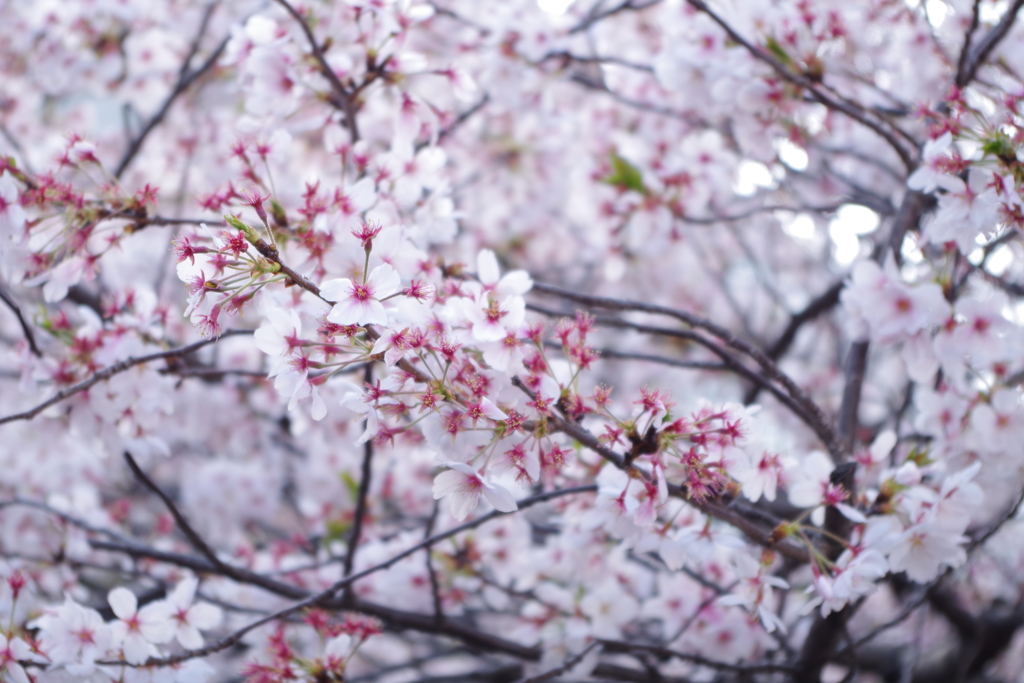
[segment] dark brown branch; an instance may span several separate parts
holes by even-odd
[[[364,454],[354,516],[344,563],[344,577],[351,575],[357,548],[361,536],[368,503],[368,496],[371,482],[372,470],[372,463],[374,452],[373,439],[367,439],[364,445]],[[364,371],[364,383],[368,385],[372,383],[372,364],[367,364]],[[368,417],[363,426],[365,431],[368,425]]]
[[[381,563],[341,579],[323,591],[311,595],[303,589],[244,569],[227,567],[232,573],[230,577],[239,582],[259,586],[279,595],[299,601],[289,606],[255,621],[210,645],[163,658],[151,657],[143,666],[166,666],[215,653],[238,643],[246,634],[263,625],[286,618],[306,608],[316,606],[357,611],[390,621],[394,626],[430,633],[441,633],[457,638],[470,645],[490,651],[501,652],[532,660],[539,659],[540,649],[525,647],[483,632],[478,629],[449,621],[439,624],[433,616],[409,613],[370,603],[348,596],[342,600],[337,599],[338,592],[365,577],[389,568],[404,559],[439,542],[511,513],[494,512],[430,537]],[[206,558],[183,556],[136,545],[89,541],[93,548],[121,552],[137,557],[148,557],[190,568],[198,572],[224,574],[223,569]],[[596,491],[596,485],[549,491],[517,502],[519,511],[562,496]]]
[[[980,10],[981,0],[974,0],[971,21],[965,33],[962,47],[959,55],[955,81],[959,87],[965,76],[967,63],[973,36],[979,25],[980,19]]]
[[[326,79],[334,92],[335,98],[334,104],[344,113],[346,125],[349,131],[351,142],[355,143],[360,139],[356,115],[356,104],[354,94],[343,84],[326,59],[322,48],[317,41],[304,17],[286,0],[276,0],[295,20],[299,25],[309,44],[314,58],[321,73]]]
[[[640,11],[646,9],[659,3],[662,0],[649,0],[646,2],[638,3],[633,0],[624,0],[617,5],[604,11],[590,13],[590,14],[568,31],[570,35],[584,31],[603,20],[614,15],[624,11]]]
[[[217,338],[205,339],[183,347],[139,357],[130,357],[97,372],[85,380],[58,392],[49,399],[26,411],[0,418],[0,425],[20,420],[29,420],[50,407],[72,396],[87,390],[98,383],[138,365],[158,360],[163,360],[185,356],[226,337],[244,334],[253,334],[253,330],[226,330]]]
[[[200,77],[211,69],[216,64],[227,44],[230,36],[226,36],[204,62],[197,69],[189,70],[191,62],[197,52],[202,38],[205,34],[210,18],[217,5],[216,1],[207,6],[196,37],[191,46],[190,51],[183,61],[176,84],[164,101],[160,108],[147,122],[140,133],[133,139],[124,153],[114,172],[114,177],[119,179],[140,151],[149,134],[161,123],[178,97],[183,93]]]
[[[601,647],[602,643],[596,640],[590,643],[578,653],[565,660],[561,665],[537,675],[522,679],[517,683],[539,683],[556,678],[569,671],[583,660],[590,652],[596,648]]]
[[[834,284],[826,291],[814,299],[802,310],[792,315],[788,324],[782,333],[766,352],[768,357],[776,361],[786,354],[796,338],[798,332],[805,324],[814,320],[819,316],[835,307],[839,302],[839,295],[844,286],[844,281],[839,281]],[[762,387],[758,385],[753,385],[744,397],[744,403],[749,404],[755,401]]]
[[[195,550],[205,557],[216,569],[218,573],[228,576],[232,576],[234,568],[221,561],[201,536],[192,526],[174,502],[141,468],[129,452],[125,450],[124,455],[125,460],[135,477],[147,488],[159,497],[172,516],[181,531]]]
[[[425,552],[426,556],[426,566],[430,580],[433,607],[435,619],[442,622],[444,615],[439,582],[433,563],[432,547],[428,547]],[[433,530],[440,510],[440,505],[439,501],[435,500],[432,512],[425,531],[425,537],[428,538],[433,534]]]
[[[644,312],[672,317],[692,327],[702,329],[721,340],[728,346],[752,358],[761,368],[767,377],[782,386],[795,403],[799,405],[806,418],[813,422],[812,426],[831,452],[838,450],[838,442],[829,420],[819,406],[787,375],[779,369],[775,362],[757,347],[736,337],[731,331],[711,321],[681,310],[643,302],[615,299],[582,294],[543,283],[534,282],[533,291],[554,296],[592,307],[610,310]]]
[[[25,338],[31,352],[37,357],[42,357],[42,353],[36,343],[33,331],[24,317],[17,303],[2,289],[0,289],[0,298],[8,307],[16,317],[22,329]]]
[[[789,673],[793,671],[792,667],[775,664],[735,664],[708,659],[699,655],[681,652],[668,648],[652,645],[637,644],[619,641],[600,639],[607,652],[616,653],[643,652],[650,653],[663,660],[677,659],[713,669],[746,674],[767,673]]]
[[[955,82],[958,88],[963,88],[973,80],[978,70],[991,53],[1007,34],[1016,20],[1016,16],[1024,5],[1024,0],[1015,0],[1012,4],[1004,13],[1000,20],[971,51],[968,57],[963,61],[962,68],[958,70]]]
[[[881,119],[858,104],[843,97],[828,93],[807,76],[794,73],[769,52],[751,43],[713,10],[702,0],[687,0],[688,4],[707,15],[725,31],[733,41],[743,46],[754,58],[767,64],[783,79],[809,92],[814,99],[828,108],[842,113],[873,131],[887,142],[900,158],[908,172],[912,171],[916,165],[917,145],[915,141],[896,127]],[[903,137],[913,145],[913,150],[908,152],[898,138]]]
[[[827,444],[827,433],[818,432],[816,421],[810,416],[787,394],[776,386],[771,381],[747,367],[729,352],[697,332],[689,330],[679,330],[633,323],[621,319],[596,316],[593,321],[600,326],[632,330],[644,333],[692,341],[704,347],[720,358],[727,369],[768,390],[781,403],[815,432],[823,442]],[[553,317],[566,316],[566,312],[552,310],[533,304],[528,304],[526,309]]]
[[[843,397],[838,418],[837,428],[841,450],[841,456],[840,461],[850,457],[854,447],[857,427],[861,393],[866,371],[869,343],[865,340],[853,342],[848,353],[847,364],[845,372],[846,380],[844,387]]]

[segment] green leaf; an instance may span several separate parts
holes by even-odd
[[[338,520],[328,520],[326,524],[326,530],[324,540],[327,544],[335,541],[345,541],[351,525]]]
[[[982,145],[982,150],[987,154],[1003,159],[1015,159],[1016,155],[1016,151],[1011,140],[1003,133],[997,132],[994,137],[984,141]]]
[[[765,45],[770,54],[787,66],[791,66],[793,62],[792,58],[788,54],[774,37],[769,36],[766,40],[766,44]]]
[[[358,499],[359,484],[349,472],[345,471],[340,474],[339,477],[348,492],[350,499],[354,501]]]
[[[617,187],[642,193],[646,192],[641,173],[636,167],[613,151],[610,156],[613,171],[611,175],[604,179],[604,182]]]

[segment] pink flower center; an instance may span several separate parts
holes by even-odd
[[[372,293],[369,287],[364,284],[354,284],[352,291],[352,297],[358,301],[364,302],[372,298]]]

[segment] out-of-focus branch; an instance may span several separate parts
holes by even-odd
[[[234,580],[264,588],[280,596],[298,600],[289,606],[255,621],[210,645],[162,658],[152,656],[143,666],[168,666],[221,651],[240,641],[246,634],[263,625],[281,620],[309,607],[317,606],[357,611],[389,621],[393,627],[414,629],[427,633],[442,633],[459,639],[468,644],[532,660],[539,659],[540,649],[525,647],[483,632],[476,628],[448,621],[440,625],[433,616],[405,612],[363,601],[351,595],[338,599],[338,592],[372,574],[388,569],[402,560],[439,542],[511,513],[495,511],[425,539],[383,562],[341,579],[322,591],[312,594],[299,587],[244,569],[228,567]],[[223,570],[206,557],[195,557],[166,552],[140,545],[92,540],[89,544],[96,549],[121,552],[134,557],[147,557],[190,568],[198,572],[225,575]],[[567,495],[596,491],[596,485],[549,491],[517,502],[518,509],[522,510]]]
[[[1016,20],[1017,15],[1024,6],[1024,0],[1016,0],[1007,8],[1000,20],[978,43],[970,52],[965,60],[961,54],[961,68],[958,69],[955,83],[959,88],[963,88],[973,80],[978,70],[991,53],[1007,34]],[[968,46],[965,38],[965,52]],[[978,10],[975,5],[975,17]]]
[[[176,99],[183,93],[200,77],[213,67],[226,47],[230,36],[226,36],[202,64],[194,70],[190,70],[191,61],[198,51],[199,45],[206,32],[210,18],[218,3],[214,2],[209,5],[204,13],[199,29],[179,72],[178,80],[156,113],[148,120],[143,128],[131,142],[121,158],[113,174],[115,178],[120,178],[140,151],[149,134],[163,121]]]
[[[317,41],[305,19],[288,0],[274,0],[280,5],[293,17],[300,27],[310,45],[311,51],[321,73],[330,84],[335,96],[334,105],[341,109],[345,116],[345,124],[349,131],[352,144],[356,143],[360,137],[356,115],[357,109],[354,92],[349,90],[341,81],[327,61],[322,48]]]
[[[652,645],[637,644],[613,640],[605,640],[600,640],[607,652],[613,653],[646,652],[664,660],[677,659],[721,671],[726,671],[745,674],[770,673],[792,673],[793,669],[789,666],[776,664],[737,664],[717,661],[695,654],[684,653],[668,648]]]
[[[205,339],[183,347],[139,357],[131,357],[116,363],[94,374],[85,380],[58,392],[49,399],[26,411],[10,415],[0,418],[0,425],[20,420],[29,420],[50,407],[74,395],[86,391],[96,384],[133,367],[158,360],[163,360],[187,355],[229,336],[254,334],[252,330],[226,330],[217,338]]]
[[[522,679],[517,683],[539,683],[556,678],[569,671],[578,664],[593,650],[603,646],[600,641],[595,640],[582,649],[581,651],[565,660],[561,665],[534,676]]]
[[[577,24],[568,31],[570,35],[584,31],[603,20],[622,12],[627,11],[640,11],[648,8],[660,3],[661,0],[647,0],[647,2],[637,2],[634,0],[625,0],[612,7],[602,11],[592,11]],[[600,3],[594,7],[599,7]]]
[[[728,351],[701,334],[692,330],[680,330],[634,323],[620,319],[601,316],[595,316],[594,323],[599,326],[633,330],[642,333],[692,341],[707,349],[722,360],[727,370],[731,371],[769,391],[777,400],[812,429],[824,443],[828,443],[828,431],[819,431],[820,424],[787,394],[768,379],[749,368]],[[555,317],[569,315],[562,311],[556,311],[532,304],[527,304],[528,310]]]
[[[588,306],[610,310],[644,312],[672,317],[692,327],[704,330],[734,349],[748,356],[756,362],[768,378],[782,386],[795,403],[800,406],[806,417],[814,422],[813,427],[831,452],[837,452],[838,442],[829,420],[819,406],[759,348],[738,338],[729,330],[711,321],[681,310],[648,303],[587,295],[546,284],[534,282],[533,291],[565,299]]]
[[[882,137],[892,148],[900,158],[909,173],[916,166],[917,144],[911,137],[896,127],[882,119],[859,104],[837,94],[830,93],[806,76],[794,73],[769,52],[750,42],[702,0],[687,0],[688,4],[705,14],[721,27],[733,41],[740,44],[756,59],[768,65],[783,79],[809,92],[815,100],[832,110],[837,111],[860,123]],[[909,150],[899,141],[901,137],[908,141],[914,149]]]
[[[30,350],[36,357],[42,357],[42,353],[36,343],[33,331],[24,317],[19,307],[12,297],[6,293],[3,289],[0,289],[0,298],[14,314],[18,321]]]
[[[839,295],[845,283],[841,280],[835,283],[824,292],[809,303],[800,311],[792,315],[789,322],[784,330],[766,352],[768,357],[776,361],[787,352],[796,338],[798,332],[805,325],[836,306],[839,302]],[[758,385],[753,385],[744,397],[744,403],[749,404],[755,401],[762,387]]]
[[[980,19],[980,10],[981,0],[974,0],[973,4],[971,21],[965,33],[962,47],[959,56],[955,81],[959,86],[966,73],[966,69],[973,36],[979,25]]]
[[[234,568],[221,561],[201,536],[193,527],[171,498],[143,471],[129,452],[125,450],[124,455],[125,460],[135,477],[147,488],[159,497],[172,516],[180,529],[194,549],[202,555],[216,568],[218,572],[227,576],[232,576]]]
[[[356,552],[361,536],[368,503],[368,496],[371,482],[372,470],[372,464],[374,453],[373,439],[367,439],[364,444],[364,455],[361,470],[361,477],[358,489],[355,511],[344,563],[344,577],[351,575],[354,564]],[[367,364],[364,371],[364,383],[368,385],[372,383],[372,364]],[[364,430],[368,425],[368,417],[364,424]]]

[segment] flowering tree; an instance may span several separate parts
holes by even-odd
[[[1024,494],[1024,244],[1024,21],[1016,22],[1024,0],[435,0],[0,1],[0,679],[16,681],[584,681],[1018,681],[1024,660],[1024,524],[1016,515]]]

